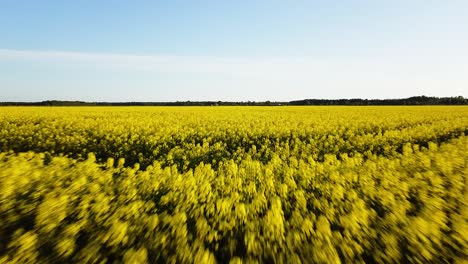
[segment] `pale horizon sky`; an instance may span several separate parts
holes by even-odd
[[[313,98],[402,98],[421,95],[432,96],[468,96],[468,1],[363,1],[351,0],[344,3],[333,1],[99,1],[24,1],[0,0],[0,101],[78,100],[83,101],[236,101],[286,101]]]

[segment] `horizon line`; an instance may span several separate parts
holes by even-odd
[[[37,101],[0,101],[0,103],[44,103],[51,102],[74,103],[116,103],[188,103],[215,103],[219,102],[226,103],[265,103],[269,102],[274,103],[287,103],[303,101],[309,100],[328,101],[352,100],[373,101],[397,100],[420,99],[424,98],[431,99],[468,99],[461,95],[449,96],[435,96],[417,95],[406,97],[382,98],[338,98],[334,99],[330,98],[309,98],[290,100],[285,101],[267,100],[244,100],[236,101],[214,100],[183,100],[161,101],[95,101],[73,100],[63,100],[53,99]]]

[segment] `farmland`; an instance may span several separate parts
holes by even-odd
[[[33,263],[266,263],[460,263],[468,258],[468,137],[468,106],[356,106],[305,107],[279,106],[272,107],[0,107],[0,262]]]

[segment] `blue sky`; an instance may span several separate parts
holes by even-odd
[[[441,96],[468,96],[468,0],[356,1],[176,1],[38,1],[0,0],[0,101],[82,100],[89,101],[173,101],[177,100],[280,101],[310,98],[398,98],[416,95]]]

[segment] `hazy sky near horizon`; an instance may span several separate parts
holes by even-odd
[[[468,96],[468,0],[410,0],[381,1],[369,0],[329,1],[243,1],[137,1],[94,1],[88,0],[64,1],[0,0],[0,101],[82,100],[87,101],[171,101],[184,100],[263,101],[285,101],[309,98],[399,98],[417,95],[438,96]]]

